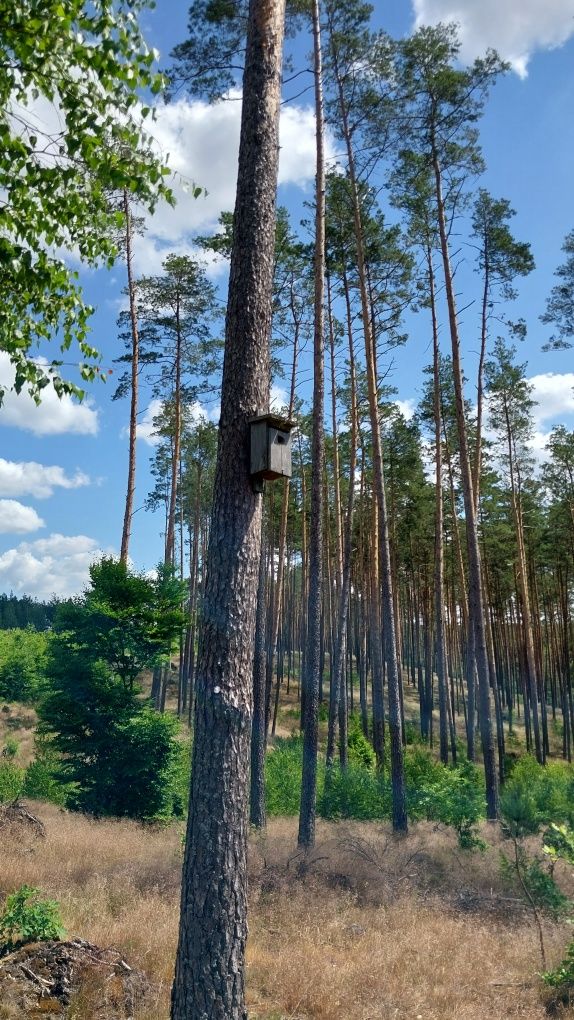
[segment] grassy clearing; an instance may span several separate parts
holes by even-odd
[[[317,849],[307,858],[296,851],[296,819],[272,819],[267,837],[252,837],[250,856],[251,913],[247,981],[251,1020],[480,1020],[502,1020],[503,1016],[542,1020],[546,1015],[540,995],[537,937],[528,912],[500,873],[498,830],[485,826],[482,834],[491,846],[484,854],[458,851],[454,833],[427,823],[417,824],[406,839],[394,839],[387,825],[360,823],[319,823]],[[167,1020],[178,919],[182,825],[154,829],[123,821],[93,821],[50,805],[28,804],[47,826],[45,841],[22,829],[0,831],[0,851],[3,863],[0,885],[3,896],[25,883],[40,888],[43,895],[58,900],[67,932],[103,946],[115,946],[130,963],[146,971],[154,990],[148,1006],[134,1020]],[[545,923],[549,965],[560,961],[569,933],[564,926]],[[571,880],[567,867],[557,865],[558,876],[566,889]],[[89,1020],[92,1006],[86,1000],[81,1016]]]
[[[19,746],[14,760],[19,767],[26,767],[34,757],[34,747],[35,731],[37,723],[37,714],[31,706],[17,703],[6,703],[0,702],[0,753],[9,740],[15,740]]]

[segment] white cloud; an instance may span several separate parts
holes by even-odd
[[[535,428],[529,444],[538,467],[548,460],[549,455],[546,446],[549,438],[552,425],[563,422],[565,417],[574,414],[574,373],[545,373],[530,377],[529,381],[533,388],[532,396],[537,401],[537,405],[533,410]]]
[[[0,499],[0,534],[20,534],[29,533],[37,530],[44,526],[44,522],[33,508],[25,505],[13,499]]]
[[[65,597],[78,593],[85,587],[89,579],[89,566],[104,554],[95,540],[84,535],[70,536],[52,534],[47,538],[29,542],[24,541],[0,555],[0,586],[5,590],[11,590],[18,594],[25,593],[40,599],[48,599],[53,595]]]
[[[57,465],[42,465],[35,462],[15,462],[0,458],[0,496],[7,497],[20,496],[26,494],[40,499],[49,498],[53,494],[55,487],[70,490],[91,484],[89,476],[79,470],[72,476],[66,475],[65,470]]]
[[[138,272],[153,273],[158,271],[165,256],[172,251],[199,256],[190,239],[194,232],[214,230],[220,211],[233,209],[235,200],[241,111],[240,93],[236,91],[227,100],[213,104],[184,97],[170,104],[159,104],[156,109],[157,117],[151,128],[158,152],[167,160],[174,173],[171,183],[177,202],[175,209],[161,202],[154,215],[147,217],[148,233],[135,245],[134,258]],[[279,183],[304,187],[315,178],[315,121],[312,107],[291,105],[282,107],[280,125],[280,150]],[[220,260],[202,253],[212,276],[226,267]],[[193,198],[193,184],[206,188],[207,194]],[[326,158],[332,158],[335,150],[330,136],[326,146]]]
[[[395,406],[396,405],[406,421],[410,421],[414,416],[416,404],[415,400],[411,398],[406,398],[408,399],[394,401]]]
[[[153,447],[157,446],[161,438],[157,433],[153,420],[161,417],[163,410],[163,401],[157,398],[152,400],[145,410],[137,427],[137,438],[142,440],[148,445]],[[193,425],[203,421],[213,420],[211,412],[198,401],[186,408],[186,416]],[[123,439],[129,435],[129,427],[123,427],[120,434]],[[219,405],[216,412],[219,417]]]
[[[276,384],[272,384],[270,392],[270,409],[277,412],[288,407],[288,395],[286,389]]]
[[[142,440],[149,445],[153,447],[159,444],[160,439],[155,430],[154,421],[161,413],[163,405],[161,399],[153,399],[148,406],[137,425],[137,438]],[[127,427],[123,427],[121,434],[123,438],[130,434]]]
[[[495,48],[522,78],[526,75],[529,59],[536,50],[551,49],[564,44],[574,33],[574,0],[491,0],[413,0],[416,26],[441,22],[456,22],[460,25],[461,53],[463,60],[470,61],[483,54],[488,47]]]
[[[80,404],[66,394],[60,399],[52,388],[48,387],[43,391],[41,404],[37,407],[26,391],[17,394],[10,388],[14,386],[15,371],[6,352],[0,352],[0,386],[6,389],[0,409],[0,425],[8,425],[23,429],[37,435],[54,435],[68,433],[95,435],[98,431],[98,413],[89,399]],[[46,363],[46,359],[37,359]]]
[[[529,382],[533,388],[532,397],[538,402],[534,410],[535,419],[538,423],[559,418],[569,414],[574,414],[574,373],[550,373],[537,374],[529,378]]]
[[[574,373],[555,373],[549,372],[533,376],[527,379],[532,388],[531,396],[537,402],[532,411],[534,426],[528,445],[534,459],[536,470],[549,458],[546,446],[553,426],[563,422],[574,414]],[[486,410],[487,420],[484,434],[486,439],[492,440],[494,435],[491,424],[488,420],[488,395],[486,401]]]

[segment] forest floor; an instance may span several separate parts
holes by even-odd
[[[500,851],[505,848],[496,827],[485,825],[481,834],[489,846],[485,852],[460,851],[453,832],[427,823],[414,825],[407,837],[394,837],[386,824],[319,822],[316,848],[307,858],[296,849],[296,819],[271,819],[266,836],[252,836],[250,847],[250,934],[248,950],[247,989],[250,1020],[500,1020],[517,1017],[540,1020],[548,1016],[539,976],[541,965],[537,934],[529,911],[500,868]],[[27,883],[59,902],[68,937],[80,937],[101,947],[115,947],[131,966],[143,969],[152,984],[145,1006],[134,1012],[134,1020],[167,1020],[178,923],[183,824],[149,828],[127,821],[95,821],[46,804],[26,804],[46,825],[46,838],[40,838],[25,826],[0,829],[1,895]],[[571,932],[565,925],[544,921],[547,966],[554,966],[562,957]],[[96,988],[71,1015],[86,1020],[118,1020],[115,1012],[106,1014]],[[568,869],[559,863],[556,874],[566,892],[574,893]],[[1,1001],[0,1019],[15,1017],[8,1002]]]
[[[297,820],[272,818],[265,836],[252,835],[250,845],[250,935],[248,947],[247,990],[250,1020],[503,1020],[507,1017],[542,1020],[550,1015],[574,1018],[574,1008],[551,1011],[540,977],[542,966],[537,932],[530,909],[501,867],[501,855],[512,853],[496,826],[483,824],[480,835],[488,846],[485,852],[460,850],[454,831],[427,822],[413,825],[407,837],[394,837],[387,824],[318,821],[316,849],[307,857],[296,851]],[[126,821],[95,821],[48,804],[27,802],[28,809],[46,824],[45,840],[25,826],[0,827],[0,900],[25,883],[38,888],[43,896],[58,900],[69,938],[81,938],[100,947],[116,949],[131,966],[142,970],[151,983],[145,1006],[135,1010],[132,1020],[167,1020],[178,924],[183,822],[155,828]],[[18,742],[17,764],[26,765],[32,756],[36,713],[26,706],[0,706],[0,743],[13,736]],[[83,990],[66,1015],[81,1020],[119,1020],[119,1013],[107,1010],[96,986]],[[573,932],[565,923],[543,920],[547,968],[560,963]],[[285,737],[298,730],[299,708],[294,684],[288,697],[283,693],[276,734]],[[560,861],[555,872],[562,889],[574,899],[574,877]],[[405,715],[415,723],[419,711],[415,692],[405,685]],[[1,1000],[0,1020],[13,1020],[22,1014]],[[512,750],[525,751],[524,728],[518,725]],[[326,738],[326,720],[320,720],[320,742]],[[553,730],[555,752],[559,753],[559,734]],[[539,839],[530,849],[540,852]]]

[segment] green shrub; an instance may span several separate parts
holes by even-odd
[[[405,723],[405,742],[407,746],[415,744],[420,744],[421,740],[420,723],[408,720]]]
[[[350,764],[372,771],[373,771],[376,765],[376,756],[373,747],[365,737],[360,727],[356,725],[352,725],[348,735],[348,755]]]
[[[565,958],[558,967],[543,974],[542,978],[546,985],[556,990],[556,998],[565,1004],[570,1005],[574,996],[574,939],[568,946]],[[574,864],[574,832],[566,826],[553,824],[543,837],[543,849],[552,862],[558,859],[566,860],[570,864]]]
[[[171,773],[169,780],[172,807],[171,814],[175,817],[182,817],[187,814],[190,791],[191,769],[191,740],[187,739],[177,742]]]
[[[543,839],[543,851],[550,859],[553,862],[559,859],[566,860],[570,865],[574,865],[574,832],[567,825],[560,825],[553,823],[544,834]]]
[[[558,967],[542,974],[542,980],[546,985],[556,990],[556,999],[569,1006],[574,998],[574,940],[569,943],[567,950],[566,956]]]
[[[503,876],[512,883],[515,887],[525,898],[531,907],[540,908],[549,914],[555,919],[565,916],[568,912],[571,906],[569,899],[562,893],[555,881],[552,874],[542,866],[542,861],[539,857],[530,855],[525,848],[514,837],[514,856],[509,858],[501,852],[501,868]]]
[[[555,822],[561,824],[565,823],[571,825],[574,821],[574,768],[566,763],[554,762],[542,767],[531,755],[524,755],[516,763],[501,793],[501,816],[510,834],[518,838],[522,836],[538,832],[541,826]]]
[[[481,773],[474,764],[465,759],[455,767],[448,767],[434,760],[430,752],[424,747],[407,748],[405,759],[405,770],[407,786],[407,801],[410,818],[423,818],[430,821],[437,821],[454,828],[458,835],[460,847],[465,849],[484,848],[484,844],[477,837],[475,827],[484,815],[484,783]]]
[[[70,794],[70,787],[64,785],[56,778],[54,765],[41,758],[37,758],[26,768],[22,792],[24,796],[34,800],[44,800],[62,807],[66,804]]]
[[[323,723],[328,722],[329,716],[329,704],[327,701],[319,702],[318,711],[318,722]]]
[[[417,743],[406,748],[405,763],[408,809],[411,818],[439,821],[456,829],[462,847],[482,846],[473,830],[483,814],[484,786],[480,771],[472,764],[464,760],[457,768],[447,768],[434,760],[430,752]],[[336,763],[327,774],[323,762],[318,762],[317,809],[322,818],[337,819],[383,820],[391,817],[391,795],[388,760],[383,773],[376,772],[374,753],[360,730],[352,726],[349,742],[349,767],[343,771]],[[278,739],[266,759],[266,791],[268,815],[294,816],[299,812],[302,768],[302,738],[298,736],[287,739]]]
[[[18,752],[19,748],[19,744],[17,740],[12,736],[8,736],[2,750],[2,756],[11,760],[15,758]]]
[[[542,862],[535,857],[527,861],[522,873],[523,881],[535,904],[557,919],[566,916],[571,906],[570,900],[562,893],[552,875],[542,867]]]
[[[23,787],[25,774],[24,769],[17,766],[11,761],[2,761],[0,764],[0,803],[10,803],[15,800],[21,795]]]
[[[58,939],[65,935],[60,916],[58,902],[39,899],[37,889],[25,885],[7,897],[3,912],[0,916],[0,944],[2,952],[8,952],[16,947],[31,942]]]
[[[266,803],[268,815],[291,816],[298,814],[300,805],[301,780],[302,776],[302,736],[286,738],[277,738],[266,759],[265,766],[266,790]]]
[[[390,784],[370,767],[349,765],[344,771],[338,765],[334,765],[325,779],[323,789],[318,799],[318,813],[323,817],[331,819],[347,819],[376,820],[390,817],[391,803]]]
[[[45,633],[40,633],[31,628],[17,629],[0,632],[0,698],[10,701],[33,702],[39,698],[45,687],[46,652],[49,636]]]

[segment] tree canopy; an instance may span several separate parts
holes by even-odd
[[[2,345],[15,369],[15,390],[26,388],[37,401],[46,385],[52,384],[60,395],[65,392],[81,394],[81,382],[98,375],[98,354],[88,341],[89,306],[85,302],[69,257],[91,265],[112,264],[117,253],[115,236],[122,214],[114,210],[113,193],[126,189],[151,209],[160,197],[171,198],[164,180],[167,171],[153,152],[151,139],[142,126],[150,111],[138,98],[143,89],[150,95],[161,91],[163,79],[152,70],[156,56],[142,38],[136,17],[143,0],[92,0],[0,0],[0,254],[0,326]],[[57,339],[61,353],[77,345],[80,359],[78,380],[61,371],[63,361],[43,356],[43,342]]]

